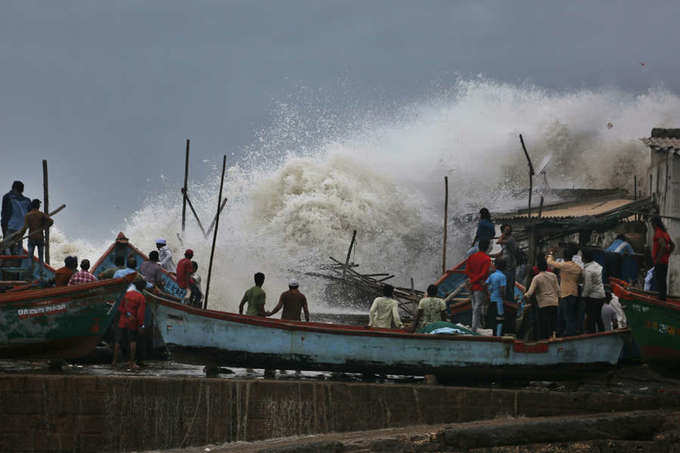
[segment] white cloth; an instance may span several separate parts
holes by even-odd
[[[617,323],[619,328],[623,328],[627,327],[627,318],[618,298],[615,294],[612,294],[609,304],[616,312]]]
[[[601,317],[604,327],[604,331],[609,331],[613,330],[613,320],[617,318],[617,314],[615,309],[609,304],[605,303],[602,307],[601,312]]]
[[[402,328],[403,325],[398,312],[398,303],[393,299],[385,297],[377,297],[374,301],[370,309],[369,316],[369,326],[379,328],[392,328],[392,323],[398,328]]]
[[[605,293],[602,278],[602,267],[598,262],[592,261],[584,265],[584,282],[582,296],[591,298],[600,299],[605,298]]]
[[[654,277],[654,267],[651,267],[646,274],[644,281],[644,290],[647,291],[652,291],[652,285]]]
[[[171,252],[167,245],[159,249],[159,263],[163,269],[169,272],[176,272],[176,266],[173,260]]]

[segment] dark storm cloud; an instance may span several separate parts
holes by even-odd
[[[192,136],[194,161],[217,160],[223,152],[239,154],[271,120],[275,104],[302,87],[323,91],[338,111],[348,102],[401,104],[428,94],[434,85],[479,74],[496,80],[514,83],[528,82],[559,90],[612,86],[638,93],[660,83],[677,93],[679,66],[674,44],[680,10],[674,2],[643,2],[395,1],[204,1],[32,2],[23,0],[3,3],[0,18],[0,130],[2,157],[0,187],[19,177],[25,180],[29,197],[40,194],[40,158],[50,159],[53,203],[67,202],[70,208],[58,219],[68,233],[103,237],[150,192],[166,189],[158,175],[167,174],[166,184],[173,188],[180,184],[184,137]],[[209,167],[195,165],[194,178],[205,177]]]

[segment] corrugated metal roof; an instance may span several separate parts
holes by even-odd
[[[680,138],[666,137],[651,137],[639,139],[644,143],[651,148],[656,150],[679,151],[680,149]]]
[[[586,201],[579,203],[567,203],[563,205],[558,205],[550,207],[543,207],[542,216],[548,218],[554,218],[577,217],[598,215],[621,207],[634,201],[634,200],[618,198],[617,199],[603,200]],[[527,217],[526,212],[511,216],[515,218]],[[533,213],[533,217],[537,216],[538,208],[534,206]]]

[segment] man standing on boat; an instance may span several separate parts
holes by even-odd
[[[1,210],[0,221],[3,237],[5,239],[22,229],[25,222],[25,216],[31,208],[31,200],[23,195],[24,185],[22,181],[14,181],[12,187],[11,191],[4,195],[2,199],[2,206]],[[20,237],[19,240],[11,245],[7,253],[14,255],[20,255],[23,248],[23,241]],[[0,251],[1,254],[5,251]]]
[[[491,220],[490,213],[487,208],[481,208],[479,212],[480,218],[475,236],[473,240],[471,247],[473,247],[479,240],[480,244],[482,240],[487,240],[489,244],[495,236],[495,227]],[[486,250],[479,246],[479,250]]]
[[[592,250],[588,249],[582,249],[584,265],[584,280],[582,296],[585,302],[587,319],[587,333],[596,333],[596,330],[602,332],[604,329],[603,321],[601,317],[603,304],[606,296],[602,277],[603,267],[594,260]]]
[[[394,326],[399,329],[404,328],[398,312],[398,303],[392,298],[394,288],[390,285],[385,285],[383,288],[383,297],[377,297],[373,302],[369,312],[369,327],[390,329]]]
[[[667,292],[667,275],[670,255],[674,249],[675,245],[668,234],[664,225],[659,216],[655,216],[651,218],[651,223],[654,228],[654,233],[652,251],[652,257],[654,264],[654,279],[659,294],[658,298],[661,300],[666,300]]]
[[[269,317],[273,315],[283,308],[281,320],[301,321],[301,314],[304,310],[305,321],[309,322],[310,317],[306,297],[299,290],[299,285],[296,279],[291,279],[289,282],[289,290],[281,294],[278,304],[272,311],[267,314]]]
[[[70,286],[93,282],[98,280],[96,276],[89,272],[90,264],[89,259],[83,259],[80,264],[81,270],[73,274],[69,280],[68,285]]]
[[[159,263],[163,269],[169,272],[175,272],[176,268],[175,264],[172,257],[172,253],[168,247],[165,239],[159,238],[156,242],[156,246],[159,251]]]
[[[476,332],[481,326],[486,298],[486,294],[483,285],[489,274],[489,270],[491,262],[490,258],[486,252],[489,247],[489,239],[481,239],[479,242],[479,251],[468,257],[465,268],[465,272],[469,280],[467,284],[472,293],[472,324],[471,329]]]
[[[193,271],[193,268],[191,259],[193,256],[193,250],[187,249],[184,254],[184,258],[179,261],[177,265],[176,272],[176,279],[178,286],[186,291],[183,303],[189,303],[190,295],[189,291],[191,275]]]
[[[142,264],[139,271],[143,277],[152,287],[164,291],[164,285],[162,280],[163,272],[159,262],[159,252],[155,250],[149,253],[149,259]]]
[[[39,199],[34,199],[31,203],[31,210],[25,216],[25,224],[23,230],[28,229],[29,233],[28,244],[29,270],[28,274],[31,280],[33,276],[34,261],[33,259],[35,248],[37,248],[41,275],[43,271],[44,253],[44,230],[54,223],[52,219],[46,214],[39,210],[41,203]]]
[[[502,235],[496,242],[503,247],[500,255],[503,259],[505,268],[503,272],[506,278],[506,286],[504,298],[507,300],[515,302],[515,276],[518,263],[519,252],[517,244],[515,239],[512,235],[512,228],[510,224],[506,224],[501,227]]]
[[[437,297],[438,288],[437,285],[432,284],[428,286],[426,293],[428,296],[421,299],[418,304],[416,316],[412,328],[412,332],[421,331],[427,324],[435,322],[446,321],[446,304],[442,299]]]
[[[255,285],[246,291],[239,305],[239,314],[243,314],[244,305],[247,303],[246,315],[251,316],[259,316],[266,317],[267,315],[265,310],[266,294],[262,287],[265,280],[265,274],[259,272],[254,275]]]
[[[551,337],[556,330],[557,313],[557,309],[559,301],[559,285],[557,277],[554,273],[547,271],[548,267],[544,256],[539,256],[537,262],[537,267],[539,272],[532,280],[529,288],[525,294],[525,299],[530,300],[532,296],[535,296],[535,300],[538,306],[538,335],[539,339],[547,339]]]
[[[583,272],[581,268],[572,258],[577,254],[578,250],[576,244],[568,243],[564,250],[564,261],[558,261],[554,259],[552,251],[547,257],[547,265],[560,271],[560,301],[558,309],[558,329],[560,332],[560,336],[573,336],[581,332],[583,327],[583,319],[580,314],[579,305],[579,293],[578,288],[583,276]]]
[[[505,265],[503,258],[498,257],[494,266],[493,262],[489,268],[490,273],[489,277],[485,280],[484,285],[487,289],[489,294],[491,305],[490,304],[491,318],[496,322],[491,326],[487,326],[492,328],[495,336],[500,336],[503,334],[504,314],[504,303],[503,299],[507,283],[506,277],[504,273]]]

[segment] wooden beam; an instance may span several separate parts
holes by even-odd
[[[206,237],[211,234],[216,222],[217,216],[221,214],[221,212],[224,208],[227,202],[226,196],[223,200],[218,213],[216,214],[208,228],[205,233],[205,237]]]
[[[353,230],[352,238],[350,244],[347,254],[342,276],[344,280],[346,273],[346,272],[348,268],[352,250],[354,246],[355,241],[357,232],[357,230]]]
[[[183,194],[182,220],[182,231],[184,234],[186,223],[186,208],[188,197],[188,192],[187,194],[188,186],[189,163],[190,147],[190,139],[186,139],[185,164],[184,183],[182,192]]]
[[[223,165],[220,186],[214,231],[209,263],[208,276],[206,285],[206,289],[203,308],[207,310],[208,304],[208,299],[211,279],[211,275],[215,248],[218,229],[219,223],[220,212],[224,179],[224,176],[226,168],[226,154],[223,157]]]
[[[447,242],[447,236],[448,204],[448,193],[449,195],[448,186],[448,176],[445,176],[444,179],[445,192],[444,203],[444,221],[443,236],[442,259],[442,273],[446,273],[446,264]]]
[[[49,201],[48,178],[48,168],[47,159],[42,160],[44,197],[43,202],[43,212],[49,215]],[[46,264],[50,265],[50,243],[49,226],[45,231],[45,238],[44,259]]]

